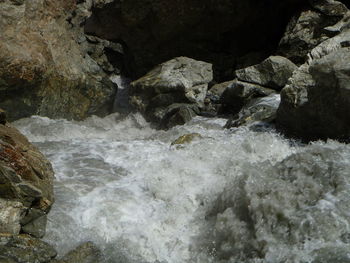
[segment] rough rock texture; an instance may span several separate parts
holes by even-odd
[[[262,63],[242,69],[236,70],[235,74],[238,79],[239,80],[251,83],[254,83],[263,86],[272,88],[277,90],[281,90],[287,82],[293,71],[297,69],[296,65],[286,58],[279,56],[271,56],[262,62]]]
[[[22,235],[14,236],[10,235],[0,234],[0,262],[9,263],[46,263],[51,261],[51,259],[55,257],[57,253],[50,245],[38,239],[32,237],[28,235]]]
[[[272,122],[276,119],[277,112],[280,102],[280,94],[272,94],[262,98],[257,98],[252,100],[243,107],[238,114],[234,115],[231,119],[229,119],[224,128],[229,128],[236,127],[249,124],[256,122],[263,122],[267,123]]]
[[[275,91],[271,89],[262,87],[258,85],[240,81],[235,80],[231,82],[227,82],[228,85],[224,91],[221,96],[221,101],[223,105],[223,110],[228,113],[237,114],[242,108],[245,105],[255,98],[268,96],[269,95],[275,93]]]
[[[41,237],[45,234],[46,222],[46,216],[53,202],[53,180],[54,174],[50,163],[39,151],[36,147],[29,143],[27,139],[16,129],[5,122],[5,124],[0,124],[0,233],[8,233],[16,235],[22,232],[30,234],[36,237]]]
[[[130,98],[130,103],[138,110],[145,114],[148,119],[159,124],[161,123],[167,126],[174,126],[169,123],[184,124],[177,121],[178,117],[186,122],[195,114],[190,112],[186,113],[190,107],[194,111],[199,111],[193,108],[199,108],[204,106],[204,101],[207,92],[208,84],[213,78],[212,65],[208,63],[184,57],[179,57],[164,63],[158,66],[141,78],[131,83]],[[181,115],[185,115],[188,117],[175,116],[175,111]]]
[[[175,57],[182,56],[187,56],[197,59],[211,62],[218,71],[233,70],[236,63],[243,64],[240,58],[249,53],[260,53],[266,58],[275,48],[291,15],[301,7],[307,1],[303,0],[271,0],[267,1],[247,0],[227,0],[219,1],[205,0],[201,1],[195,0],[152,0],[136,1],[132,0],[116,1],[98,1],[110,3],[93,8],[93,14],[87,21],[85,27],[86,33],[108,40],[114,40],[121,39],[126,47],[128,65],[132,72],[138,77],[142,76],[154,66]],[[261,56],[251,62],[255,64],[259,62]]]
[[[343,16],[348,10],[346,6],[342,3],[338,1],[332,0],[309,0],[309,2],[313,8],[314,8],[324,14],[330,16]]]
[[[110,112],[116,88],[99,66],[78,44],[79,32],[73,29],[67,20],[72,12],[76,7],[75,1],[71,0],[57,1],[49,0],[17,1],[7,0],[0,0],[0,106],[8,111],[10,120],[35,114],[39,114],[51,117],[60,117],[81,119],[91,114],[98,114],[102,115]]]
[[[348,139],[350,135],[349,115],[350,109],[350,67],[348,62],[350,59],[350,48],[340,48],[340,49],[312,62],[310,67],[304,66],[302,71],[295,75],[292,81],[281,93],[282,100],[278,113],[278,123],[287,133],[295,136],[302,137],[308,140],[332,138],[343,139]]]

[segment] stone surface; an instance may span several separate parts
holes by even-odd
[[[250,102],[252,100],[259,97],[264,97],[269,95],[275,93],[275,91],[271,89],[260,86],[256,84],[253,84],[236,80],[227,83],[228,85],[225,90],[222,94],[220,99],[223,106],[223,111],[227,113],[236,114],[241,110],[243,106]]]
[[[172,142],[171,145],[181,145],[191,143],[193,140],[202,138],[201,134],[197,133],[190,133],[181,136]]]
[[[239,80],[260,85],[278,90],[282,89],[287,82],[293,71],[297,69],[296,65],[286,58],[279,56],[271,56],[265,60],[261,63],[247,68],[236,70],[235,74],[238,79]]]
[[[338,1],[332,0],[309,0],[309,4],[310,3],[312,7],[326,15],[331,16],[343,16],[348,10],[345,4],[342,3]]]
[[[258,98],[251,101],[243,107],[241,111],[232,118],[226,123],[225,128],[240,127],[238,126],[250,124],[257,122],[263,122],[267,123],[272,122],[276,119],[277,110],[279,106],[280,102],[280,94],[272,94],[262,98]]]
[[[130,98],[130,103],[138,110],[144,114],[148,119],[157,123],[162,123],[166,126],[165,120],[171,120],[171,127],[176,123],[181,123],[190,118],[193,114],[189,112],[184,108],[203,107],[206,95],[208,84],[213,78],[212,65],[206,62],[198,61],[185,57],[179,57],[164,63],[158,66],[141,78],[131,83]],[[168,115],[173,114],[176,107],[178,111],[178,116],[173,118]],[[176,106],[179,103],[183,105],[180,108]],[[187,106],[182,104],[188,104],[193,106]],[[179,117],[184,121],[179,121]]]
[[[0,106],[8,112],[8,119],[12,120],[37,114],[56,118],[60,117],[82,119],[91,114],[97,114],[102,115],[110,112],[113,104],[116,88],[101,68],[78,43],[79,29],[75,30],[67,20],[76,7],[76,1],[57,1],[51,0],[19,1],[3,0],[0,4],[0,26],[1,30],[0,41]]]
[[[50,262],[57,254],[54,248],[53,248],[48,244],[38,239],[31,237],[28,235],[20,235],[16,236],[0,234],[0,258],[1,262],[31,263],[43,263]]]
[[[263,53],[265,58],[273,52],[291,15],[301,7],[307,1],[303,0],[271,0],[267,1],[245,0],[223,0],[219,1],[205,0],[201,1],[195,0],[160,0],[152,1],[116,0],[114,1],[97,1],[102,3],[93,10],[93,14],[86,22],[85,29],[87,33],[105,39],[122,39],[127,49],[126,53],[128,65],[136,78],[143,75],[156,65],[178,56],[187,56],[200,60],[208,61],[214,64],[218,74],[227,70],[233,71],[236,63],[243,65],[242,61],[235,61],[249,53]],[[259,62],[254,59],[254,63]]]
[[[25,211],[23,206],[22,203],[15,201],[9,201],[2,199],[0,199],[0,233],[6,233],[13,234],[15,235],[20,233],[21,227],[20,223],[21,219],[23,216]]]
[[[304,138],[308,140],[334,138],[347,140],[350,135],[349,115],[350,109],[350,85],[350,70],[348,62],[350,58],[350,48],[340,48],[321,58],[312,61],[310,67],[306,65],[293,77],[291,83],[282,91],[281,96],[282,100],[278,113],[277,122],[280,127],[285,130],[288,134]]]

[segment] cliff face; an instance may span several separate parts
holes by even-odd
[[[87,21],[85,27],[85,32],[110,40],[121,40],[127,48],[127,58],[128,68],[135,77],[139,77],[154,66],[177,56],[185,56],[213,63],[218,78],[230,78],[232,71],[236,66],[240,66],[249,56],[250,63],[256,63],[269,55],[276,47],[290,16],[307,1],[301,0],[289,0],[285,1],[271,0],[260,1],[256,0],[226,0],[222,1],[204,0],[179,0],[169,1],[165,0],[123,1],[117,0],[94,9],[92,15]]]
[[[81,119],[90,114],[107,114],[110,110],[116,89],[99,66],[78,43],[79,28],[74,28],[67,20],[76,7],[75,1],[71,0],[59,1],[45,0],[21,1],[4,0],[0,2],[0,106],[8,111],[10,120],[37,114],[53,117],[60,117]]]

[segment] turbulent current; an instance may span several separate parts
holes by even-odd
[[[61,255],[85,241],[92,241],[101,248],[106,262],[125,263],[220,263],[263,263],[293,262],[297,263],[350,262],[350,146],[333,141],[320,142],[304,145],[286,139],[271,129],[253,129],[248,127],[226,130],[222,128],[226,121],[222,119],[195,118],[191,123],[164,131],[153,130],[138,113],[122,116],[116,113],[103,118],[93,117],[81,122],[34,117],[18,121],[14,123],[52,162],[56,174],[55,189],[55,203],[49,215],[46,240],[57,248]],[[203,136],[181,147],[170,144],[178,137],[189,133],[199,133]]]

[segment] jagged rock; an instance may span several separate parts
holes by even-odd
[[[131,83],[130,98],[130,103],[138,110],[145,114],[149,119],[158,123],[162,123],[166,126],[171,126],[177,123],[181,123],[190,119],[193,114],[189,112],[186,108],[203,107],[206,95],[208,84],[213,78],[212,65],[208,63],[184,57],[179,57],[164,63],[158,66],[141,78]],[[176,107],[178,103],[192,104],[192,106],[186,106]],[[177,109],[178,116],[169,116],[175,114],[174,109]],[[173,124],[164,123],[169,120]]]
[[[348,10],[346,6],[342,3],[338,1],[330,0],[309,0],[309,2],[312,6],[314,8],[324,14],[328,16],[343,16]]]
[[[196,0],[176,0],[170,1],[166,0],[150,1],[120,0],[116,1],[98,1],[102,4],[98,8],[94,8],[91,16],[86,22],[84,31],[104,39],[122,39],[127,48],[128,63],[135,78],[142,76],[153,67],[172,58],[185,55],[200,60],[204,60],[214,64],[216,69],[216,73],[228,70],[232,71],[236,63],[246,64],[242,61],[236,61],[237,58],[242,57],[249,53],[263,53],[265,58],[273,51],[291,15],[299,9],[301,5],[305,4],[306,0],[276,0],[262,1],[222,0],[220,2],[209,0],[200,1]],[[258,63],[254,58],[253,62]],[[111,3],[102,5],[107,2]]]
[[[71,119],[82,119],[91,114],[103,115],[111,111],[116,91],[115,85],[111,82],[98,64],[80,47],[76,38],[80,34],[72,28],[66,20],[71,12],[76,8],[75,1],[57,1],[51,0],[45,1],[41,0],[35,1],[17,1],[3,0],[0,5],[0,26],[1,30],[0,41],[0,106],[8,112],[8,119],[12,120],[37,114],[53,117],[63,117]]]
[[[278,90],[282,89],[287,82],[293,71],[297,69],[296,65],[286,58],[279,56],[271,56],[259,64],[243,69],[236,70],[235,74],[238,79],[242,81],[256,84]]]
[[[238,126],[250,124],[256,122],[264,122],[268,123],[274,121],[276,118],[277,110],[279,106],[280,102],[280,94],[272,94],[262,98],[258,98],[251,101],[243,107],[241,111],[232,118],[226,123],[225,128],[240,127]]]
[[[242,108],[242,107],[255,98],[268,96],[269,95],[275,93],[275,91],[271,89],[260,86],[256,84],[253,84],[236,80],[226,83],[228,84],[225,90],[221,96],[221,101],[223,105],[223,110],[228,113],[235,114],[239,112]]]
[[[16,236],[0,234],[0,262],[4,262],[29,263],[47,263],[51,261],[57,254],[54,248],[45,242],[27,235],[18,235]]]
[[[307,140],[334,138],[347,140],[350,135],[349,115],[350,109],[350,95],[349,91],[350,75],[349,61],[350,57],[350,48],[340,48],[318,59],[314,59],[309,66],[305,65],[292,77],[291,81],[281,93],[281,104],[278,110],[277,123],[287,134],[303,138]]]
[[[16,129],[8,124],[4,125],[0,125],[0,198],[10,200],[6,202],[1,202],[0,209],[0,215],[6,217],[6,213],[11,211],[13,221],[8,224],[1,227],[3,232],[8,232],[16,234],[20,231],[32,234],[34,236],[41,237],[45,234],[46,218],[46,214],[50,209],[53,202],[53,180],[54,174],[50,163],[39,151],[36,147],[29,143],[27,139]],[[12,228],[12,231],[5,231],[5,228]],[[13,206],[13,202],[21,204]]]
[[[58,260],[51,261],[51,263],[98,263],[102,262],[102,260],[101,251],[91,242],[86,242],[66,254],[62,259]]]
[[[13,234],[15,235],[20,233],[21,227],[20,223],[21,219],[22,218],[25,211],[22,203],[15,201],[8,201],[0,198],[0,233],[6,233]]]

